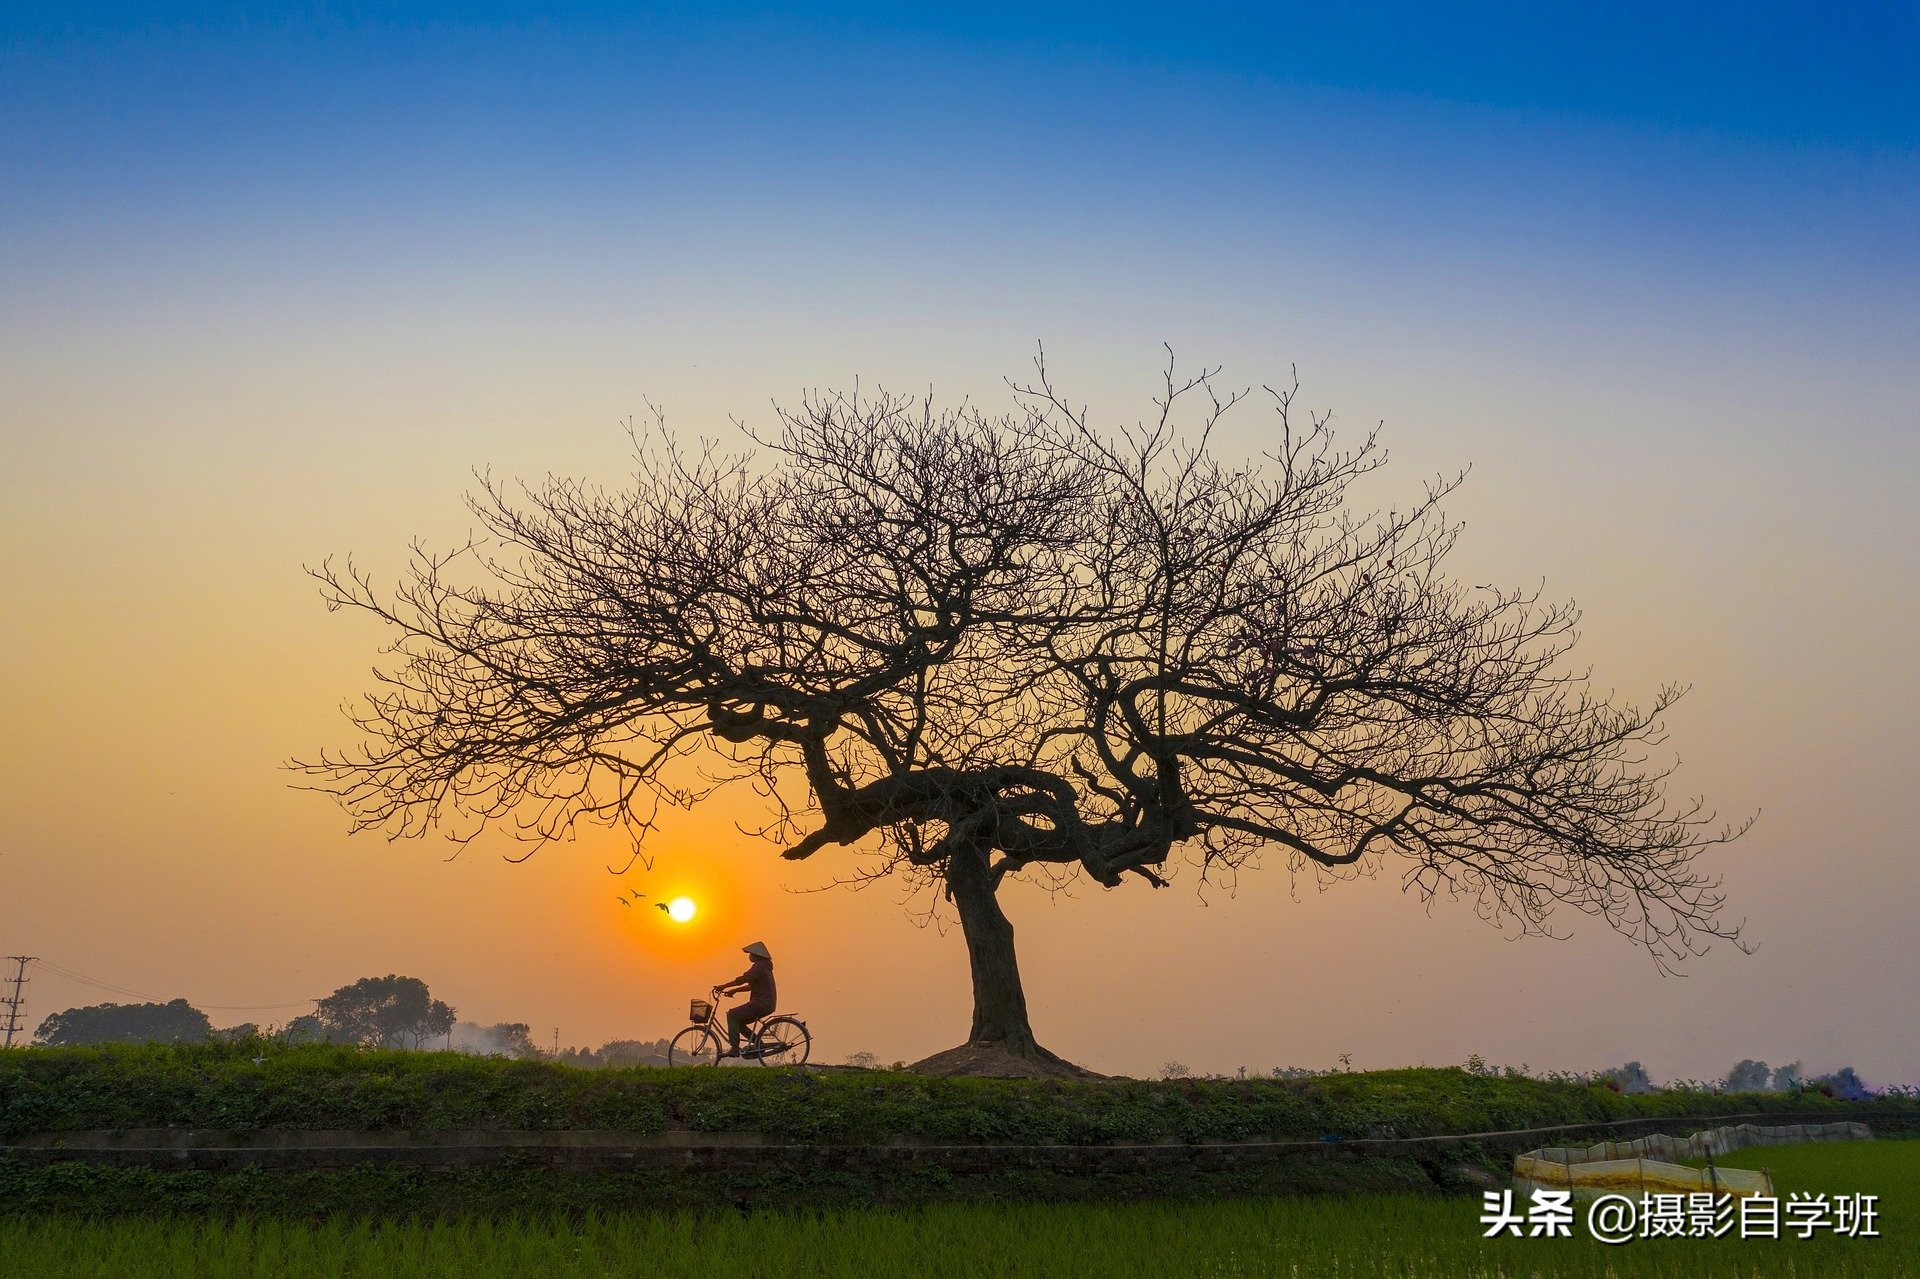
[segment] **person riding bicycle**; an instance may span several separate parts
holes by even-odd
[[[723,995],[744,991],[748,994],[747,1000],[728,1009],[726,1013],[730,1046],[723,1056],[739,1056],[741,1033],[750,1024],[773,1013],[776,1007],[776,989],[773,966],[770,954],[764,943],[757,941],[742,948],[743,952],[752,957],[749,969],[738,978],[715,989]]]

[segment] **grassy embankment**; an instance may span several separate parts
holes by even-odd
[[[1675,1089],[1635,1097],[1579,1084],[1441,1068],[1331,1074],[1296,1080],[1246,1079],[1059,1081],[936,1078],[893,1072],[806,1073],[783,1069],[585,1069],[448,1053],[371,1051],[329,1046],[240,1045],[0,1050],[0,1138],[59,1131],[170,1126],[228,1130],[467,1130],[476,1129],[758,1132],[784,1140],[848,1143],[902,1136],[944,1141],[1099,1143],[1133,1141],[1442,1134],[1672,1116],[1775,1112],[1862,1119],[1920,1112],[1920,1101],[1904,1098],[1850,1104],[1811,1094],[1728,1094]]]
[[[942,1079],[894,1073],[811,1074],[784,1070],[590,1070],[435,1053],[396,1053],[256,1045],[0,1051],[0,1135],[7,1140],[60,1131],[175,1127],[240,1132],[324,1130],[442,1132],[490,1129],[751,1132],[778,1142],[850,1147],[902,1138],[937,1144],[1083,1145],[1286,1138],[1421,1136],[1653,1117],[1773,1112],[1863,1119],[1888,1132],[1913,1102],[1839,1103],[1824,1098],[1672,1092],[1635,1097],[1577,1084],[1436,1069],[1327,1075],[1310,1079],[1085,1082]],[[1466,1190],[1462,1166],[1504,1170],[1509,1152],[1469,1145],[1437,1147],[1414,1156],[1328,1149],[1250,1169],[1089,1175],[1010,1166],[1004,1174],[953,1176],[933,1166],[905,1176],[798,1166],[750,1173],[651,1171],[561,1174],[530,1166],[427,1170],[378,1165],[333,1171],[183,1172],[0,1160],[0,1212],[154,1213],[402,1216],[555,1209],[569,1213],[724,1205],[809,1208],[954,1199],[1001,1200],[1254,1196],[1282,1193]]]

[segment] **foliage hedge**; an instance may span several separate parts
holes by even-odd
[[[886,1172],[780,1169],[747,1173],[693,1169],[582,1173],[516,1167],[428,1168],[371,1165],[329,1170],[172,1171],[71,1162],[33,1165],[0,1155],[0,1218],[53,1215],[88,1218],[175,1216],[254,1217],[319,1220],[335,1217],[507,1218],[550,1213],[577,1215],[589,1212],[819,1210],[950,1202],[988,1203],[1230,1198],[1352,1194],[1430,1194],[1450,1189],[1414,1160],[1365,1154],[1301,1155],[1257,1168],[1070,1171],[1019,1168],[959,1176],[938,1168],[904,1168]]]
[[[245,1041],[176,1047],[122,1045],[0,1050],[0,1140],[58,1131],[174,1127],[229,1130],[441,1131],[486,1129],[753,1132],[792,1142],[865,1143],[900,1137],[940,1142],[1087,1143],[1432,1135],[1599,1123],[1625,1119],[1769,1112],[1862,1119],[1883,1129],[1912,1131],[1919,1106],[1904,1096],[1849,1103],[1810,1094],[1729,1094],[1687,1089],[1628,1096],[1597,1086],[1446,1068],[1340,1073],[1301,1079],[1246,1079],[1058,1081],[935,1078],[895,1072],[632,1068],[585,1070],[555,1063],[324,1045],[291,1046]]]

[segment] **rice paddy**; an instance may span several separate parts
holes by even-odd
[[[1411,1196],[1071,1205],[931,1205],[912,1209],[750,1214],[618,1214],[581,1217],[300,1224],[270,1220],[125,1219],[102,1222],[37,1217],[0,1222],[0,1274],[67,1277],[206,1276],[210,1279],[328,1276],[708,1276],[725,1279],[741,1276],[1282,1276],[1293,1279],[1526,1279],[1560,1276],[1612,1279],[1680,1275],[1731,1279],[1920,1276],[1920,1140],[1751,1149],[1724,1162],[1770,1167],[1782,1196],[1796,1190],[1880,1194],[1880,1238],[1638,1240],[1613,1247],[1589,1239],[1579,1224],[1572,1239],[1482,1238],[1477,1200]]]

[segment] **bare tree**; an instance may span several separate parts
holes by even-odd
[[[743,779],[772,800],[771,837],[789,860],[855,845],[854,883],[900,872],[935,888],[959,915],[975,989],[970,1045],[1058,1063],[1034,1041],[999,887],[1011,874],[1165,886],[1176,860],[1221,876],[1277,849],[1294,869],[1338,878],[1395,859],[1414,892],[1466,896],[1493,922],[1541,934],[1559,903],[1605,919],[1666,965],[1738,932],[1716,921],[1723,900],[1694,858],[1745,828],[1718,828],[1699,803],[1668,804],[1667,771],[1644,760],[1679,689],[1664,688],[1645,709],[1611,703],[1566,664],[1576,613],[1531,594],[1455,583],[1441,567],[1459,532],[1437,509],[1460,478],[1433,482],[1404,510],[1365,514],[1350,508],[1351,487],[1386,460],[1374,436],[1341,449],[1324,416],[1301,416],[1292,386],[1266,390],[1270,447],[1257,463],[1216,457],[1211,432],[1248,397],[1219,391],[1216,370],[1180,381],[1170,362],[1153,417],[1105,432],[1056,392],[1042,362],[1005,417],[880,394],[809,396],[740,456],[677,447],[661,422],[636,436],[636,474],[619,492],[559,479],[513,489],[485,477],[469,503],[486,537],[447,555],[417,550],[406,579],[389,595],[350,563],[316,570],[330,604],[372,612],[397,634],[378,688],[353,713],[366,744],[300,766],[365,828],[412,836],[437,828],[461,839],[503,824],[537,845],[588,821],[625,828],[640,848],[663,803],[687,807]]]

